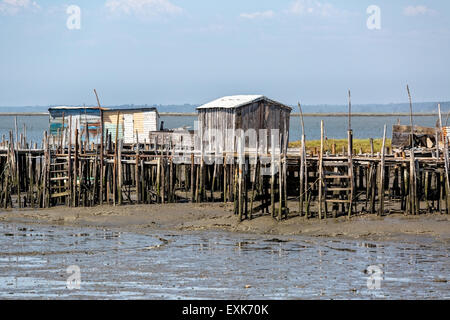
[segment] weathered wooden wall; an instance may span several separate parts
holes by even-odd
[[[280,145],[282,149],[282,153],[286,153],[289,137],[289,129],[290,109],[272,102],[262,100],[243,106],[236,108],[220,108],[198,109],[198,127],[203,129],[203,149],[206,151],[219,153],[226,152],[237,152],[238,146],[236,139],[236,135],[240,134],[238,130],[242,129],[244,133],[249,129],[255,129],[258,142],[260,141],[260,129],[268,129],[266,136],[267,140],[266,148],[271,148],[271,129],[278,129],[280,133]],[[245,143],[245,147],[250,148],[248,136]],[[215,129],[212,134],[207,132],[208,129]],[[260,152],[267,152],[267,149],[263,150],[259,145]]]

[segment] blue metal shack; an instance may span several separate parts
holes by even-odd
[[[82,140],[84,141],[87,139],[89,143],[93,142],[99,144],[101,131],[101,108],[95,107],[75,107],[59,106],[49,108],[50,135],[58,135],[64,128],[69,130],[70,121],[72,121],[71,125],[72,131],[72,142],[75,138],[75,129],[78,129]]]

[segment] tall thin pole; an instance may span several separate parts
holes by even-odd
[[[119,127],[120,111],[117,112],[116,127],[115,143],[114,160],[113,183],[114,187],[113,194],[114,199],[113,203],[115,207],[116,204],[116,197],[118,185],[117,182],[117,171],[118,151],[118,145]],[[118,160],[121,161],[121,159]]]
[[[94,89],[94,93],[95,93],[98,105],[98,107],[100,110],[100,191],[99,195],[100,199],[100,204],[103,204],[103,188],[104,182],[103,184],[104,178],[103,176],[104,168],[104,123],[103,110],[102,110],[96,89]]]
[[[384,191],[385,177],[385,152],[386,132],[386,123],[384,126],[382,145],[381,152],[380,170],[379,191],[379,206],[378,215],[381,216],[384,214],[384,195],[385,189]]]
[[[414,146],[414,130],[413,115],[412,104],[412,100],[410,92],[409,85],[407,85],[407,91],[409,100],[410,108],[410,116],[411,134],[411,147],[413,150]]]
[[[63,133],[65,137],[65,115],[64,111],[63,110],[62,117],[62,128],[61,135],[63,135]],[[61,149],[62,149],[62,153],[64,153],[64,144]]]
[[[19,141],[18,138],[19,140],[18,135],[18,120],[16,115],[15,117],[15,143],[16,145],[15,149],[18,149],[18,143]]]
[[[410,202],[411,214],[415,215],[418,211],[416,204],[416,171],[415,166],[414,143],[414,126],[413,119],[412,100],[410,92],[409,85],[407,85],[407,91],[409,100],[410,108],[410,114],[411,136],[411,140],[410,163]]]
[[[353,199],[354,188],[353,177],[353,162],[352,158],[353,148],[353,135],[351,127],[351,92],[352,91],[348,90],[348,102],[349,106],[348,113],[348,147],[347,145],[348,153],[348,175],[350,191],[349,195],[348,212],[348,218],[350,218],[352,213]]]
[[[447,135],[443,132],[442,125],[441,106],[439,102],[438,107],[440,133],[443,137],[444,141],[444,162],[445,172],[446,192],[446,199],[447,209],[448,211],[449,203],[449,193],[450,188],[449,173],[449,165],[448,152],[449,154],[448,140]],[[438,144],[438,140],[436,143]]]
[[[307,179],[305,180],[306,175],[307,177],[306,164],[306,156],[305,135],[304,122],[302,109],[300,103],[298,103],[300,114],[301,128],[302,132],[301,137],[300,162],[300,170],[299,174],[300,178],[299,180],[300,185],[299,190],[299,211],[300,217],[303,213],[303,205],[304,193],[306,193],[307,187]]]
[[[319,179],[318,202],[318,209],[319,219],[322,219],[322,202],[323,186],[324,182],[323,171],[323,159],[324,139],[324,122],[325,121],[321,120],[321,136],[320,143],[319,164]]]
[[[348,99],[349,103],[348,116],[348,130],[351,130],[351,105],[352,107],[351,102],[351,92],[352,91],[348,90]]]

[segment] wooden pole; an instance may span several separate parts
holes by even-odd
[[[409,85],[407,85],[407,91],[409,100],[410,110],[410,115],[411,135],[411,139],[410,162],[410,208],[411,214],[415,215],[417,213],[416,202],[416,178],[415,165],[415,161],[414,148],[415,150],[414,133],[413,113],[412,106],[412,100],[410,92]]]
[[[123,143],[123,139],[118,140],[117,153],[117,178],[118,182],[117,183],[117,190],[118,204],[122,206],[123,198],[122,194],[123,178],[123,172],[122,155]]]
[[[116,203],[117,183],[117,160],[118,154],[117,156],[118,148],[118,143],[119,129],[119,125],[120,111],[118,111],[117,114],[116,124],[115,141],[114,161],[113,176],[113,204],[115,207]]]
[[[323,173],[323,158],[324,138],[324,123],[322,119],[321,121],[321,137],[320,142],[319,163],[319,188],[318,201],[319,201],[318,205],[318,209],[319,219],[322,219],[322,197],[324,180]]]
[[[239,135],[239,141],[237,145],[238,147],[238,201],[238,207],[239,221],[242,221],[243,209],[243,171],[245,156],[244,152],[245,148],[245,141],[243,137]]]
[[[348,90],[348,107],[349,105],[348,114],[348,130],[351,130],[352,126],[351,128],[351,105],[352,107],[351,100],[351,92],[352,91]]]
[[[352,213],[353,203],[354,186],[353,169],[353,133],[351,125],[351,92],[349,89],[348,92],[349,105],[348,118],[348,184],[350,188],[350,190],[348,200],[348,218],[350,218]]]
[[[69,180],[68,178],[69,188],[69,206],[73,206],[72,198],[73,200],[73,182],[72,175],[73,177],[72,170],[72,120],[72,115],[70,115],[69,120],[69,135],[68,140],[69,138],[68,149],[68,174]]]
[[[412,151],[414,148],[414,130],[413,115],[412,104],[412,100],[410,92],[409,85],[407,85],[407,91],[409,100],[410,110],[410,116],[411,134],[411,145]]]
[[[307,185],[304,185],[307,179],[305,179],[306,165],[306,155],[305,136],[305,132],[303,115],[301,105],[302,104],[298,103],[299,111],[300,111],[301,131],[301,140],[300,159],[299,182],[299,215],[301,216],[303,215],[304,193],[305,193],[307,189]]]
[[[104,194],[103,190],[104,188],[104,135],[104,115],[100,103],[96,89],[94,89],[94,91],[97,101],[98,107],[100,111],[100,181],[99,196],[100,204],[103,204]]]
[[[355,186],[354,188],[353,161],[353,154],[352,150],[353,142],[353,131],[349,129],[348,134],[348,183],[350,190],[348,200],[348,218],[350,218],[352,213],[353,205],[353,201]]]
[[[195,171],[195,166],[194,155],[195,154],[191,153],[191,173],[190,171],[191,176],[190,181],[191,185],[190,190],[191,188],[191,202],[193,203],[195,200],[195,182],[196,178]]]
[[[161,190],[160,186],[161,184],[161,161],[162,161],[161,157],[158,157],[157,159],[156,178],[156,185],[157,201],[161,203],[162,203],[161,198]]]
[[[73,191],[72,202],[72,206],[77,206],[77,194],[78,174],[78,156],[79,152],[78,137],[79,133],[78,128],[78,126],[76,126],[75,131],[75,145],[74,156],[73,177]]]
[[[450,206],[450,191],[449,170],[449,152],[448,139],[446,135],[444,133],[442,129],[442,128],[441,106],[439,102],[438,106],[440,133],[443,137],[444,141],[444,164],[445,172],[446,192],[446,203],[448,209]],[[448,210],[447,213],[449,213]]]
[[[278,216],[278,221],[281,221],[282,217],[283,203],[283,166],[281,154],[281,150],[280,151],[279,155],[278,153],[279,172],[278,170],[279,190],[279,197]],[[281,144],[280,143],[280,148],[281,148]]]
[[[229,186],[228,181],[228,177],[227,173],[228,171],[227,162],[227,158],[225,154],[223,157],[223,200],[225,204],[228,200],[228,188]]]
[[[253,217],[254,206],[255,194],[256,185],[258,170],[259,163],[258,152],[258,147],[256,148],[257,152],[256,159],[256,163],[254,164],[253,177],[252,181],[251,200],[249,217],[250,221]]]
[[[384,128],[383,138],[381,152],[380,170],[379,191],[379,206],[378,215],[381,216],[384,214],[384,194],[385,174],[385,151],[386,131],[386,125],[385,123]]]
[[[136,199],[138,204],[142,203],[141,202],[141,192],[140,187],[139,164],[139,145],[138,136],[138,132],[136,129],[136,136],[137,144],[136,142],[135,161],[135,175],[136,195]]]
[[[275,218],[276,213],[275,212],[275,195],[274,191],[275,183],[275,165],[276,167],[275,158],[275,154],[274,156],[275,150],[274,143],[275,142],[271,141],[271,164],[270,162],[271,170],[271,178],[270,182],[271,196],[271,203],[270,201],[272,217]]]

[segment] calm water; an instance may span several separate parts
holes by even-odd
[[[283,299],[312,298],[335,299],[339,298],[360,299],[450,299],[449,249],[447,245],[422,238],[418,241],[400,242],[373,242],[300,237],[276,237],[212,232],[192,233],[150,232],[142,234],[103,229],[21,225],[17,224],[0,224],[0,298],[36,298],[41,299],[60,298],[123,299],[132,298],[169,299],[200,298],[223,299]],[[74,265],[80,268],[80,289],[67,289],[67,268]],[[368,266],[377,266],[381,272],[379,286],[368,289]]]
[[[397,123],[398,119],[403,124],[409,124],[409,117],[405,116],[398,117],[386,116],[380,117],[352,117],[352,126],[355,138],[381,138],[383,134],[383,125],[387,124],[387,137],[391,137],[392,125]],[[324,120],[326,135],[329,138],[344,139],[347,137],[347,117],[305,117],[305,121],[306,139],[311,140],[320,139],[320,120]],[[49,128],[48,116],[24,116],[18,118],[19,135],[23,130],[24,123],[27,129],[27,136],[29,141],[37,142],[41,142],[43,136],[43,132]],[[162,116],[161,118],[166,128],[177,128],[187,126],[193,129],[196,116]],[[14,133],[14,124],[15,120],[13,116],[0,116],[0,136],[4,134],[7,138],[11,129]],[[299,140],[301,133],[299,117],[291,117],[290,124],[290,140],[293,141]],[[413,121],[417,125],[433,127],[436,125],[437,116],[416,116]]]

